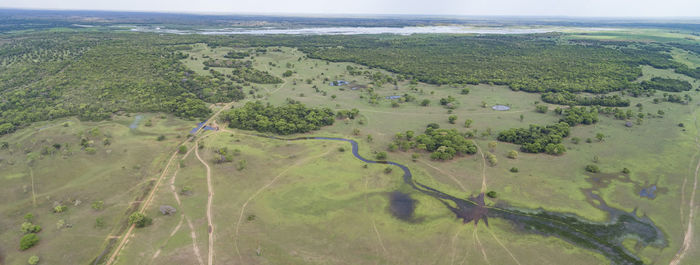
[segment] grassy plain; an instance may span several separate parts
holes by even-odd
[[[522,153],[514,160],[505,155],[519,146],[500,142],[493,148],[488,147],[500,130],[532,124],[550,124],[560,118],[551,111],[543,115],[534,111],[539,94],[512,91],[506,87],[490,85],[440,86],[402,81],[377,87],[366,76],[350,76],[347,66],[375,72],[390,73],[350,63],[333,63],[305,58],[304,54],[289,47],[269,48],[266,53],[254,56],[254,67],[280,77],[287,69],[295,72],[281,84],[245,86],[259,99],[278,105],[292,99],[313,106],[326,106],[337,110],[359,108],[361,117],[354,120],[337,120],[335,125],[305,135],[353,138],[360,143],[360,154],[369,158],[377,151],[386,151],[395,133],[411,130],[421,134],[429,122],[461,131],[476,129],[479,136],[474,139],[483,152],[491,152],[499,158],[496,166],[485,165],[480,155],[463,156],[447,162],[432,161],[425,152],[414,162],[410,152],[389,152],[389,159],[408,166],[418,181],[461,198],[479,194],[485,177],[487,190],[497,191],[498,199],[487,199],[487,204],[506,203],[515,207],[536,208],[575,214],[593,221],[607,221],[607,214],[588,202],[582,189],[591,188],[590,176],[582,169],[588,164],[597,164],[604,173],[617,173],[629,167],[631,183],[613,181],[595,191],[611,206],[650,217],[663,231],[669,242],[665,249],[636,245],[632,239],[624,244],[647,263],[666,263],[680,249],[687,219],[688,182],[692,183],[696,163],[697,102],[686,105],[665,102],[653,105],[652,98],[632,98],[631,111],[654,114],[627,128],[624,121],[602,115],[599,124],[575,126],[565,142],[568,152],[562,156]],[[386,165],[367,165],[351,156],[349,144],[325,141],[282,141],[250,136],[243,131],[228,129],[198,136],[199,153],[213,172],[214,264],[566,264],[608,264],[603,256],[552,237],[524,233],[503,220],[491,219],[488,225],[463,224],[437,200],[413,191],[403,183],[399,168],[385,174]],[[24,264],[29,255],[40,254],[46,262],[67,261],[84,265],[101,252],[102,243],[124,220],[124,212],[150,179],[157,176],[169,155],[194,123],[153,114],[141,114],[155,123],[152,127],[127,128],[133,118],[121,117],[103,123],[85,123],[72,120],[36,124],[0,139],[12,143],[9,150],[1,150],[0,199],[14,203],[2,205],[1,234],[3,264]],[[137,230],[120,255],[116,264],[206,264],[208,253],[206,168],[192,152],[177,158],[183,160],[175,174],[168,174],[146,214],[155,218],[152,226]],[[43,228],[39,246],[20,253],[16,246],[23,214],[32,211]],[[26,154],[56,142],[72,144],[74,153],[63,158],[59,154],[47,155],[33,163],[37,204],[33,207]],[[394,218],[388,209],[390,191],[408,192],[417,202],[416,214],[410,223]],[[183,62],[191,69],[205,75],[202,62],[206,57],[219,58],[235,48],[211,48],[198,43]],[[96,155],[88,155],[79,149],[77,133],[100,126]],[[364,86],[372,86],[380,96],[412,94],[417,100],[394,107],[388,98],[371,105]],[[687,79],[698,89],[698,82],[673,72],[644,66],[642,81],[657,76]],[[634,40],[663,40],[688,36],[644,30]],[[52,201],[71,202],[79,198],[83,203],[62,214],[51,214]],[[215,164],[216,150],[223,147],[241,152],[229,163]],[[637,195],[642,187],[655,184],[664,191],[652,200]],[[437,102],[448,95],[458,98],[459,105],[451,114]],[[700,59],[697,55],[673,51],[677,60],[696,66]],[[572,36],[622,39],[630,34],[613,32]],[[178,211],[174,216],[163,216],[157,211],[160,205],[174,205]],[[105,200],[105,209],[98,212],[89,208],[93,200]],[[330,86],[325,79],[352,81],[351,85],[339,87]],[[68,254],[55,251],[63,244],[79,244]],[[496,104],[510,105],[511,111],[497,112],[489,107]],[[57,219],[65,219],[73,228],[55,229]],[[106,228],[94,229],[95,218],[104,216]],[[186,185],[192,188],[192,195],[173,195]],[[102,135],[109,133],[113,140],[110,146],[101,145]],[[700,257],[697,249],[685,258],[686,265]],[[449,124],[448,115],[458,115],[457,124]],[[698,99],[699,91],[681,92]],[[474,120],[470,129],[463,126],[465,119]],[[423,98],[431,101],[430,106],[419,106]],[[602,142],[595,139],[597,132],[606,135]],[[161,134],[167,135],[164,142],[154,140]],[[573,136],[582,139],[578,145],[570,141]],[[469,88],[469,94],[460,94],[461,88]],[[213,68],[225,74],[231,69]],[[508,171],[517,166],[519,173]],[[490,129],[492,135],[480,135]],[[237,166],[244,160],[245,168]]]

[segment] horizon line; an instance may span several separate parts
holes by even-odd
[[[228,12],[206,11],[195,11],[189,12],[185,11],[161,10],[95,9],[28,8],[14,7],[6,7],[0,6],[0,10],[34,11],[78,12],[101,12],[124,13],[137,13],[146,14],[150,13],[161,14],[197,15],[206,16],[258,16],[281,17],[329,18],[397,18],[401,17],[428,18],[449,18],[453,19],[494,18],[555,19],[605,19],[638,20],[642,19],[651,20],[697,20],[696,23],[700,23],[700,16],[583,16],[561,15],[553,15],[493,14],[421,14],[399,13],[322,13],[268,12]]]

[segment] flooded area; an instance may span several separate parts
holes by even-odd
[[[507,221],[513,225],[514,229],[524,232],[557,237],[573,244],[600,253],[608,258],[612,264],[643,264],[641,260],[623,246],[622,241],[628,238],[636,239],[638,245],[651,245],[655,247],[664,247],[668,245],[663,233],[648,217],[638,217],[636,212],[628,212],[608,206],[601,197],[594,193],[594,190],[607,185],[614,179],[622,181],[631,181],[627,175],[609,174],[603,174],[596,176],[591,176],[588,180],[594,187],[583,191],[587,194],[589,202],[598,204],[598,208],[609,213],[609,222],[593,222],[575,214],[553,212],[542,209],[528,209],[513,207],[504,202],[492,206],[485,203],[483,192],[474,197],[464,198],[456,197],[415,181],[409,168],[401,164],[390,161],[377,161],[366,159],[359,154],[359,147],[357,141],[341,138],[319,137],[306,137],[287,139],[272,136],[256,135],[263,137],[281,140],[293,141],[298,140],[323,140],[344,141],[352,144],[352,154],[358,159],[367,163],[376,163],[392,165],[396,166],[403,170],[403,181],[417,191],[432,197],[438,200],[454,213],[456,217],[466,223],[473,221],[476,226],[481,219],[488,226],[488,218],[499,218]],[[415,206],[415,202],[407,193],[395,192],[390,195],[390,212],[396,217],[403,220],[411,220]]]
[[[400,27],[320,27],[298,28],[276,28],[272,27],[240,28],[202,29],[186,30],[155,27],[131,26],[130,31],[178,34],[228,35],[349,35],[372,34],[393,34],[400,35],[423,34],[528,34],[558,32],[584,32],[605,31],[618,30],[613,28],[569,27],[555,27],[551,26],[531,27],[484,27],[462,26],[422,26]]]

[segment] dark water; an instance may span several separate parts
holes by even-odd
[[[397,218],[406,221],[411,221],[413,217],[414,212],[416,205],[416,201],[408,194],[396,191],[390,193],[390,202],[389,209],[392,215]]]
[[[577,215],[553,212],[542,209],[526,209],[511,207],[504,203],[494,206],[487,206],[484,201],[484,195],[480,193],[477,197],[463,198],[458,198],[422,184],[414,180],[408,167],[391,161],[377,161],[366,159],[359,154],[359,147],[357,141],[341,138],[317,137],[306,137],[291,139],[286,139],[269,136],[264,137],[282,140],[323,140],[344,141],[352,144],[352,153],[358,159],[367,163],[382,163],[396,166],[403,170],[403,181],[417,191],[430,196],[440,201],[460,219],[465,223],[473,221],[476,226],[481,219],[488,226],[488,218],[499,218],[510,222],[518,231],[556,237],[563,239],[575,245],[593,250],[604,255],[614,264],[644,264],[639,258],[622,246],[622,241],[627,238],[633,238],[637,240],[639,245],[651,245],[664,248],[667,244],[662,231],[647,217],[639,218],[635,212],[630,213],[607,206],[601,198],[594,194],[587,194],[593,199],[601,203],[600,209],[607,211],[610,217],[608,222],[593,222]],[[415,203],[408,194],[400,193],[391,193],[391,211],[397,218],[409,220],[413,214]]]

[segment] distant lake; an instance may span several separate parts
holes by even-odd
[[[181,34],[227,35],[273,35],[277,34],[294,35],[346,35],[369,34],[393,34],[402,35],[435,33],[440,34],[526,34],[539,33],[581,31],[604,31],[617,30],[612,28],[556,27],[532,27],[528,28],[512,27],[480,27],[458,26],[430,26],[418,27],[414,26],[412,27],[324,27],[302,28],[273,28],[269,27],[257,28],[228,28],[216,29],[184,30],[161,28],[135,27],[130,31],[147,32]]]

